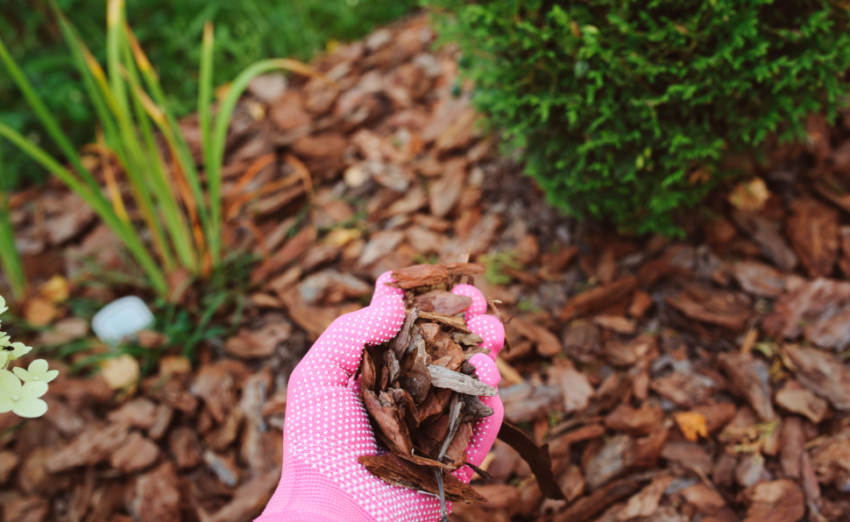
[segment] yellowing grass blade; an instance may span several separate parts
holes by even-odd
[[[124,27],[130,48],[140,72],[144,75],[149,76],[158,81],[158,75],[151,65],[146,55],[140,45],[129,25],[125,22]]]
[[[88,146],[84,149],[92,150],[98,153],[100,158],[105,181],[107,186],[107,190],[114,210],[119,219],[129,224],[130,220],[120,192],[111,160],[114,158],[117,164],[121,164],[116,155],[106,145],[102,131],[99,127],[96,131],[97,144],[94,146]]]

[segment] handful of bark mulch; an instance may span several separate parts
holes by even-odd
[[[388,483],[437,495],[444,504],[444,499],[473,503],[486,501],[475,489],[447,474],[467,464],[487,480],[485,472],[466,462],[466,449],[473,433],[473,421],[493,415],[493,410],[482,402],[479,397],[498,395],[496,389],[478,380],[469,359],[476,354],[490,352],[479,345],[484,340],[468,329],[462,314],[473,302],[469,297],[451,294],[451,290],[461,279],[483,273],[483,266],[469,263],[454,263],[446,265],[417,265],[393,272],[395,286],[405,291],[406,317],[399,333],[387,343],[365,348],[361,365],[361,397],[368,412],[377,438],[392,451],[384,456],[362,456],[358,459],[369,471]],[[553,476],[547,446],[539,448],[518,429],[505,423],[498,436],[515,448],[530,464],[547,498],[565,498]]]

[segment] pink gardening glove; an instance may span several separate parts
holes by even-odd
[[[431,522],[439,520],[439,502],[435,497],[387,484],[367,471],[356,459],[362,455],[377,455],[379,450],[365,410],[352,379],[360,363],[364,344],[379,344],[395,337],[405,317],[401,291],[384,285],[393,281],[388,271],[378,279],[370,307],[340,317],[323,333],[293,372],[289,382],[284,439],[284,465],[280,484],[257,522]],[[504,343],[504,327],[495,317],[482,315],[488,306],[481,293],[470,285],[459,285],[453,293],[471,296],[473,303],[465,314],[470,329],[484,339],[483,345],[491,350],[490,357],[481,353],[470,359],[480,380],[495,387],[501,379],[494,360]],[[467,452],[467,461],[479,466],[492,447],[504,415],[503,405],[498,396],[480,399],[495,411],[493,415],[476,423]],[[465,465],[453,474],[467,484],[474,472]]]

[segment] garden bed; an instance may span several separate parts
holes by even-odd
[[[850,117],[832,128],[812,117],[807,145],[774,149],[769,166],[751,169],[768,184],[748,183],[715,198],[688,226],[691,236],[682,241],[621,237],[600,226],[576,224],[559,216],[513,162],[498,155],[496,139],[481,134],[469,99],[471,87],[458,79],[454,49],[432,50],[433,32],[419,15],[313,61],[332,82],[268,78],[253,83],[231,123],[222,191],[227,250],[257,255],[254,265],[235,255],[216,283],[193,283],[180,271],[170,275],[173,305],[156,299],[122,252],[119,242],[74,195],[53,183],[12,195],[13,219],[34,291],[15,311],[30,327],[15,332],[61,371],[46,398],[51,408],[43,419],[21,422],[10,414],[0,415],[0,495],[4,521],[246,521],[259,514],[279,481],[287,378],[314,339],[339,315],[365,306],[380,273],[418,263],[453,262],[467,254],[487,269],[475,282],[487,297],[501,300],[512,348],[499,358],[506,418],[551,449],[555,471],[569,502],[543,501],[538,486],[517,454],[499,441],[483,465],[496,482],[473,484],[489,503],[473,506],[456,504],[452,521],[749,521],[846,520],[850,513],[846,492],[850,484],[850,370],[845,361],[850,340],[850,202],[841,188],[850,169]],[[146,297],[158,316],[157,328],[115,353],[92,339],[88,324],[92,311],[128,293]],[[201,154],[196,118],[181,123],[196,158]]]

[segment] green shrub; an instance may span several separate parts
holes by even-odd
[[[720,180],[734,173],[718,168],[720,156],[754,149],[773,133],[784,140],[802,137],[804,115],[820,111],[832,118],[845,99],[847,85],[845,72],[850,64],[850,29],[847,9],[830,0],[591,0],[580,1],[528,0],[422,0],[439,14],[443,39],[458,42],[463,53],[462,68],[475,83],[474,101],[495,127],[502,130],[510,148],[523,150],[526,172],[537,179],[553,203],[573,215],[608,219],[623,231],[680,233],[676,221],[682,209],[693,206]]]
[[[374,28],[402,16],[415,7],[415,0],[127,0],[128,21],[134,26],[138,38],[157,68],[172,109],[179,117],[195,109],[198,79],[193,69],[186,70],[186,64],[197,64],[200,59],[199,43],[205,20],[215,20],[217,29],[215,57],[216,68],[214,82],[217,86],[231,80],[249,64],[265,58],[289,57],[305,60],[332,39],[347,41],[362,37]],[[95,113],[85,101],[85,91],[73,63],[67,59],[67,50],[58,27],[50,14],[49,2],[45,0],[1,0],[0,5],[0,38],[9,45],[9,49],[63,128],[77,146],[93,141]],[[106,0],[56,0],[90,49],[105,50]],[[25,135],[47,142],[40,125],[7,75],[0,74],[0,120]],[[15,186],[20,178],[28,180],[41,178],[45,173],[8,144],[0,144],[0,150],[6,162],[6,172]],[[48,151],[54,154],[59,150],[48,145]],[[106,54],[100,53],[96,57],[103,61]]]

